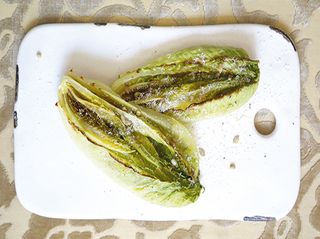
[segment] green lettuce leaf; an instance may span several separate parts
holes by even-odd
[[[242,49],[227,47],[198,47],[186,49],[169,54],[159,58],[147,65],[120,75],[118,79],[113,83],[112,88],[125,100],[157,111],[171,115],[182,121],[193,121],[212,116],[226,113],[238,108],[247,102],[257,89],[260,74],[258,61],[249,59],[248,54]]]
[[[172,117],[129,103],[122,99],[107,86],[99,82],[79,77],[71,72],[63,78],[58,94],[59,101],[58,105],[75,140],[81,144],[81,148],[85,150],[103,170],[121,184],[125,186],[151,202],[166,206],[175,207],[183,206],[196,201],[200,194],[202,187],[199,181],[199,164],[197,147],[187,128]]]

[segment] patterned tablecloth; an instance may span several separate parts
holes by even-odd
[[[61,238],[76,239],[96,238],[101,239],[132,238],[140,239],[163,238],[177,239],[192,238],[258,238],[262,239],[273,238],[320,238],[320,91],[320,0],[255,0],[147,0],[121,0],[117,1],[95,0],[86,1],[66,0],[42,0],[38,1],[0,0],[0,7],[0,193],[0,238],[42,239],[44,238],[57,239]],[[187,25],[233,23],[258,23],[269,24],[280,28],[289,34],[296,43],[301,63],[301,183],[299,195],[295,206],[287,216],[278,221],[260,222],[208,221],[188,221],[160,222],[117,220],[72,220],[44,218],[26,211],[21,205],[16,197],[14,184],[13,121],[13,107],[15,96],[15,74],[16,56],[21,39],[27,31],[37,24],[49,22],[116,22],[132,24],[153,25]]]

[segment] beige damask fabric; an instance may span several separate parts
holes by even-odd
[[[320,0],[185,0],[122,0],[118,1],[94,0],[38,0],[0,0],[0,6],[0,239],[7,238],[40,239],[48,238],[53,239],[85,239],[89,238],[106,239],[131,238],[140,239],[163,238],[177,239],[232,238],[257,238],[261,239],[276,238],[320,238],[320,80]],[[187,25],[233,23],[259,23],[268,24],[280,28],[289,34],[295,42],[300,57],[301,65],[301,183],[299,195],[295,206],[287,216],[278,221],[260,222],[204,221],[151,222],[145,221],[113,220],[73,220],[44,218],[26,211],[19,202],[15,194],[14,179],[13,124],[13,108],[15,97],[15,91],[16,57],[20,41],[26,32],[35,25],[49,22],[114,22],[149,25]]]

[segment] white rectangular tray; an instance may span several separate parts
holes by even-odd
[[[76,218],[88,219],[93,218],[114,218],[156,220],[217,219],[264,220],[281,217],[288,213],[294,204],[298,193],[300,170],[300,145],[299,100],[300,96],[299,63],[297,53],[290,39],[279,30],[263,25],[230,25],[175,27],[147,27],[125,26],[114,24],[101,25],[89,24],[53,24],[38,26],[30,31],[22,41],[18,56],[19,79],[18,98],[16,105],[17,127],[15,131],[15,179],[18,198],[27,209],[37,214],[49,217]],[[197,143],[206,153],[200,160],[201,182],[205,188],[199,199],[193,204],[180,208],[168,208],[152,204],[142,199],[118,185],[90,161],[74,143],[66,131],[56,106],[58,86],[64,73],[71,68],[80,75],[110,83],[116,79],[118,74],[143,65],[157,57],[183,48],[201,45],[230,46],[244,48],[252,58],[260,61],[261,77],[257,91],[250,101],[238,110],[227,115],[198,122],[193,126]],[[260,135],[255,129],[253,122],[254,115],[260,108],[268,108],[274,113],[277,123],[275,131],[268,137]],[[233,143],[235,135],[239,135],[239,143]],[[235,168],[229,167],[234,162]]]

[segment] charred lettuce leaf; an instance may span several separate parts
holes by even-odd
[[[120,75],[118,79],[113,83],[112,89],[118,93],[127,101],[164,113],[174,116],[182,121],[193,121],[211,116],[225,113],[236,109],[248,101],[257,89],[260,74],[259,70],[258,61],[249,59],[248,54],[242,49],[227,47],[198,47],[181,50],[164,56],[159,58],[147,65]]]
[[[127,102],[121,98],[106,85],[70,73],[63,78],[58,94],[58,105],[66,121],[66,124],[83,149],[91,155],[103,170],[119,182],[149,201],[162,205],[172,207],[179,207],[196,201],[201,191],[202,187],[199,181],[199,170],[198,153],[196,145],[188,130],[180,123],[172,117]]]

